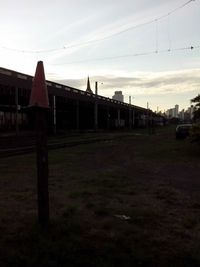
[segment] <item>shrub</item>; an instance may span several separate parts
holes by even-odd
[[[197,123],[193,125],[191,129],[191,138],[193,142],[199,142],[200,144],[200,123]]]

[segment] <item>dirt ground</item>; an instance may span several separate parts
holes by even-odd
[[[200,266],[200,193],[200,160],[199,147],[188,139],[175,141],[174,126],[156,130],[155,134],[149,135],[146,130],[135,132],[130,136],[126,136],[109,141],[56,150],[49,152],[49,175],[50,213],[51,221],[48,231],[41,231],[37,223],[36,168],[34,155],[19,156],[0,160],[0,212],[1,216],[0,225],[1,234],[0,241],[2,266],[130,266]]]

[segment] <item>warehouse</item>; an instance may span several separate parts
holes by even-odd
[[[83,130],[110,130],[126,128],[144,127],[155,115],[153,112],[144,108],[122,102],[95,94],[91,92],[81,90],[61,84],[50,81],[46,81],[48,91],[50,108],[48,114],[48,128],[50,132],[74,130],[78,131]],[[28,108],[33,77],[22,73],[3,68],[0,68],[0,129],[3,131],[18,131],[31,130],[33,127],[33,121],[30,109]]]

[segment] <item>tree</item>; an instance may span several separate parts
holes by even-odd
[[[191,99],[192,104],[193,103],[196,103],[195,106],[194,112],[193,113],[195,122],[196,121],[200,121],[200,94],[198,94],[195,98]]]
[[[191,131],[191,135],[192,141],[195,141],[200,143],[200,95],[199,93],[196,97],[191,100],[192,103],[196,103],[195,106],[193,114],[194,116],[194,121],[197,123],[195,124],[194,124]]]

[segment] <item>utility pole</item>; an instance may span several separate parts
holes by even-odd
[[[95,96],[94,111],[94,128],[96,132],[98,129],[98,101],[97,97],[98,93],[98,81],[95,81]],[[103,84],[102,82],[101,84]]]
[[[79,117],[81,116],[79,116],[80,110],[79,112],[80,108],[79,105],[80,107],[79,101],[77,98],[76,103],[76,130],[78,131],[80,127],[80,121]]]
[[[95,81],[95,94],[97,97],[98,93],[98,81]],[[103,82],[102,82],[99,84],[103,84]]]
[[[97,98],[98,90],[98,83],[96,80],[95,85],[95,96],[94,111],[94,128],[96,132],[98,129],[98,102]]]
[[[149,131],[149,103],[147,101],[147,131]]]
[[[129,127],[130,131],[132,127],[132,122],[131,109],[131,96],[129,96]]]
[[[95,95],[98,95],[98,83],[99,82],[95,81]]]

